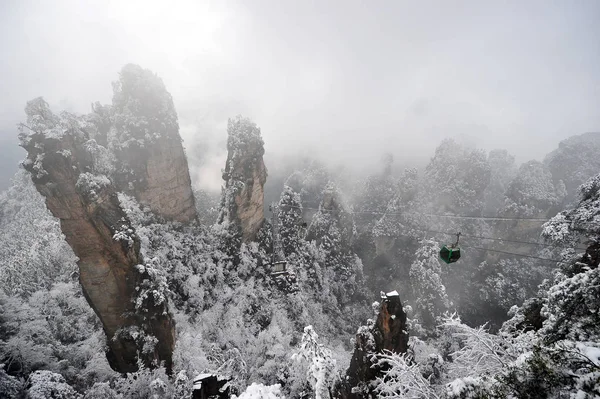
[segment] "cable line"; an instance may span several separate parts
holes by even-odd
[[[467,248],[479,250],[489,252],[494,252],[509,255],[519,256],[522,257],[534,259],[559,263],[567,264],[570,262],[561,261],[549,258],[537,257],[538,256],[529,255],[514,253],[507,251],[498,250],[489,248],[485,248],[473,246],[462,246],[463,248]]]
[[[409,212],[401,213],[373,211],[344,211],[350,214],[375,214],[387,216],[394,215],[419,215],[471,220],[486,220],[509,221],[524,221],[547,222],[552,219],[534,218],[511,218],[501,217],[481,216],[447,215]],[[552,248],[575,249],[585,249],[585,248],[566,246],[559,246],[552,244],[548,244],[537,242],[498,238],[465,234],[461,234],[463,237],[476,239],[497,241],[515,243]],[[569,262],[562,261],[554,259],[535,256],[494,249],[468,245],[461,247],[488,252],[492,252],[509,255],[557,263],[568,264]],[[409,227],[408,230],[452,236],[456,236],[456,233],[445,232],[433,230],[413,228]],[[306,210],[312,210],[324,212],[334,212],[334,210],[328,210],[320,208],[315,208],[287,205],[284,207]],[[573,221],[565,220],[563,221],[557,221],[557,223],[570,223]],[[417,237],[400,234],[398,235],[409,238],[415,238]]]
[[[560,248],[569,249],[574,248],[571,246],[560,246],[553,244],[549,244],[537,242],[527,241],[514,240],[501,238],[495,238],[472,235],[461,233],[462,237],[487,240],[506,242],[523,244],[530,245],[535,245],[544,247],[555,248]],[[456,233],[452,232],[445,232],[434,230],[428,230],[413,228],[407,228],[417,231],[435,233],[442,234],[455,237]],[[575,247],[575,249],[584,249],[586,248]]]
[[[507,217],[485,216],[450,215],[418,212],[392,212],[368,210],[359,211],[347,210],[343,212],[350,214],[368,214],[389,216],[412,215],[417,215],[448,218],[455,219],[478,220],[507,221],[520,221],[543,222],[547,222],[552,219],[538,218],[525,218]],[[325,212],[333,212],[336,210],[331,210],[319,208],[306,207],[290,205],[286,205],[283,207],[307,210],[311,210]],[[558,221],[556,223],[572,223],[568,220]]]
[[[511,255],[528,258],[546,261],[558,263],[568,264],[569,262],[562,261],[554,259],[534,256],[533,255],[529,255],[516,253],[489,248],[486,248],[468,245],[461,245],[461,248],[474,249],[483,251],[488,252],[494,252],[503,254],[507,255]],[[429,232],[445,234],[452,235],[456,235],[454,234],[445,233],[441,232],[429,231]],[[411,236],[405,235],[400,235],[408,238],[416,238]],[[460,235],[463,236],[463,234]]]
[[[464,234],[463,232],[462,237],[486,240],[505,242],[516,243],[528,245],[533,245],[542,247],[555,248],[573,248],[570,246],[566,247],[553,244],[548,244],[539,242],[525,241],[502,238],[487,237],[474,235]],[[445,232],[433,230],[423,229],[409,227],[406,229],[423,232],[443,234],[446,235],[453,236],[457,233],[451,232]],[[295,206],[290,205],[286,205],[286,207],[298,209],[319,210],[318,208],[306,208]],[[382,213],[385,215],[395,215],[392,213]],[[326,212],[332,212],[332,210],[320,210]],[[457,218],[468,218],[461,216],[457,216]],[[517,220],[515,219],[508,219],[511,220]],[[352,211],[347,213],[353,213]],[[534,220],[539,220],[537,219],[531,219]],[[581,249],[586,249],[584,248],[578,248]]]

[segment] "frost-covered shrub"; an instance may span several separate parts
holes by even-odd
[[[41,97],[39,97],[27,102],[25,109],[25,112],[27,116],[27,126],[19,126],[19,138],[21,142],[25,144],[29,142],[31,134],[40,133],[47,137],[58,138],[62,137],[65,131],[60,125],[60,120],[50,109],[49,104]]]
[[[18,379],[14,377],[7,374],[4,370],[4,365],[0,363],[0,397],[8,399],[15,399],[20,398],[23,396],[25,385],[23,379]]]
[[[158,258],[152,258],[144,265],[137,265],[136,269],[142,276],[142,280],[136,288],[137,294],[135,300],[135,307],[140,312],[146,312],[150,309],[160,308],[164,308],[166,313],[167,299],[171,293],[168,286],[166,277],[164,273],[157,264]]]
[[[27,398],[30,399],[46,399],[50,398],[59,399],[78,399],[82,396],[76,392],[70,385],[68,385],[62,375],[45,370],[38,370],[31,374],[28,381]]]
[[[456,340],[458,344],[458,349],[448,354],[452,362],[448,364],[448,374],[455,377],[468,376],[477,376],[481,374],[486,374],[493,375],[499,372],[517,358],[518,354],[509,342],[499,335],[492,334],[486,331],[485,326],[474,328],[463,324],[460,319],[455,313],[451,315],[446,316],[440,326],[444,331],[445,334],[450,334],[452,338]]]
[[[239,157],[249,154],[255,157],[261,157],[264,152],[263,146],[264,142],[262,138],[260,128],[248,118],[239,115],[228,120],[227,130],[228,134],[227,147],[229,153],[229,157],[228,161],[234,164]],[[239,176],[232,176],[234,179]]]
[[[377,397],[386,398],[396,398],[417,399],[440,398],[441,396],[436,393],[429,380],[422,375],[418,364],[414,362],[404,354],[389,353],[375,354],[376,360],[374,364],[382,370],[382,376],[377,378],[373,383]]]
[[[110,176],[115,170],[115,162],[116,162],[114,153],[107,149],[106,147],[99,145],[95,139],[91,139],[83,144],[83,148],[92,156],[92,171],[94,174]]]
[[[171,398],[173,394],[173,387],[168,376],[166,374],[164,368],[158,368],[154,370],[150,370],[143,368],[134,373],[129,373],[123,378],[116,379],[114,383],[114,391],[125,399],[156,399]]]
[[[493,398],[488,391],[489,387],[485,378],[475,377],[465,377],[456,379],[446,385],[446,397],[453,399],[474,399]]]
[[[185,371],[181,370],[177,375],[173,383],[173,394],[172,399],[189,399],[192,395],[192,383],[187,376]]]
[[[0,348],[0,357],[6,362],[7,370],[16,375],[26,377],[35,369],[44,369],[61,373],[68,383],[79,390],[83,390],[94,383],[107,380],[115,375],[108,365],[104,351],[105,347],[105,338],[98,319],[83,297],[78,286],[62,283],[56,285],[49,291],[41,291],[34,293],[26,303],[14,297],[0,298],[0,338],[4,343]]]
[[[203,190],[194,190],[194,194],[197,214],[199,223],[208,226],[214,224],[217,220],[220,208],[219,206],[220,202],[220,197],[218,194]]]
[[[600,175],[597,175],[579,187],[580,202],[574,209],[566,210],[559,213],[544,225],[542,231],[542,236],[548,240],[557,244],[570,245],[575,246],[582,237],[598,242],[600,238]]]
[[[83,399],[124,399],[122,395],[118,394],[113,388],[111,388],[110,384],[106,382],[100,382],[94,384],[90,389],[86,391]]]
[[[88,172],[84,172],[79,175],[76,185],[77,190],[87,198],[91,201],[96,201],[99,195],[103,189],[111,184],[110,180],[107,176],[103,175],[95,175]]]
[[[52,112],[48,103],[41,97],[39,97],[27,102],[25,109],[27,117],[27,124],[19,124],[19,139],[22,146],[26,146],[30,142],[32,134],[40,134],[45,138],[56,139],[60,139],[67,133],[79,138],[87,137],[86,131],[92,127],[85,118],[82,118],[68,112],[64,111],[57,115]]]
[[[267,386],[261,384],[253,383],[242,393],[238,396],[233,395],[233,399],[285,399],[285,396],[281,392],[281,386],[278,384]]]
[[[64,344],[72,344],[78,342],[84,341],[89,338],[95,332],[100,330],[100,323],[96,315],[90,307],[84,297],[79,287],[72,283],[57,283],[48,291],[39,291],[33,294],[29,300],[30,306],[38,310],[42,317],[47,321],[50,331],[55,339]]]

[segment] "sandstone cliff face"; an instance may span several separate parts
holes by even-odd
[[[405,353],[408,348],[408,336],[406,323],[407,317],[397,292],[393,291],[392,293],[388,293],[382,302],[378,316],[375,325],[375,329],[373,335],[375,338],[375,345],[377,352],[387,350],[396,353]]]
[[[170,314],[166,310],[166,301],[156,303],[141,296],[140,286],[152,286],[152,277],[145,270],[140,252],[140,242],[118,200],[116,187],[111,181],[112,161],[111,154],[91,138],[92,125],[87,125],[84,120],[68,114],[54,115],[42,99],[38,98],[28,103],[26,110],[28,117],[28,128],[22,130],[20,137],[22,145],[28,153],[24,166],[31,174],[37,190],[45,197],[47,206],[54,216],[60,219],[61,229],[74,252],[79,257],[80,281],[86,298],[100,319],[107,337],[109,351],[107,356],[112,367],[119,372],[136,371],[138,358],[148,366],[153,366],[164,360],[167,370],[171,368],[175,336],[175,326]],[[149,351],[146,338],[156,339],[156,343]]]
[[[371,359],[373,354],[381,353],[385,350],[397,353],[406,353],[408,348],[407,317],[403,310],[402,304],[396,291],[383,295],[376,321],[370,320],[369,324],[360,328],[356,336],[355,348],[347,374],[346,379],[339,389],[339,395],[343,398],[361,398],[368,397],[370,390],[368,384],[380,374],[381,370],[373,366]]]
[[[258,232],[264,222],[264,185],[266,181],[267,172],[263,159],[264,152],[263,141],[258,127],[248,119],[239,116],[228,121],[228,156],[223,178],[226,183],[223,193],[221,214],[220,212],[218,223],[223,224],[228,223],[241,234],[242,242],[247,242],[255,240]]]
[[[106,133],[109,145],[116,155],[117,167],[115,177],[119,190],[130,193],[142,204],[149,206],[154,213],[167,219],[187,223],[197,218],[187,159],[182,145],[177,117],[172,98],[166,89],[161,79],[151,72],[131,63],[122,69],[119,80],[113,84],[112,127]]]
[[[31,174],[37,190],[45,197],[48,208],[59,220],[67,241],[79,258],[80,280],[86,298],[100,319],[107,336],[109,362],[114,369],[121,372],[137,370],[138,358],[149,367],[164,361],[167,369],[171,368],[175,336],[174,322],[167,310],[166,297],[155,296],[161,289],[142,259],[139,240],[120,204],[117,193],[126,192],[164,219],[186,223],[195,220],[196,214],[187,161],[179,134],[179,128],[173,102],[161,79],[151,72],[134,65],[126,65],[122,70],[118,81],[113,84],[114,93],[112,106],[94,105],[92,114],[81,117],[64,113],[59,116],[52,113],[45,101],[40,98],[30,101],[26,106],[27,126],[21,129],[20,142],[29,154],[24,166]]]
[[[148,149],[147,155],[136,169],[142,172],[136,174],[137,180],[145,182],[132,189],[131,193],[141,204],[149,206],[154,213],[161,216],[167,220],[189,223],[196,218],[196,211],[187,160],[180,140],[165,138],[159,140]],[[125,185],[121,191],[130,192]]]

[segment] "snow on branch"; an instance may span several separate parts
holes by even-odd
[[[462,323],[459,316],[455,313],[444,317],[441,328],[449,331],[451,335],[461,341],[461,348],[451,354],[453,369],[453,374],[457,377],[461,377],[466,375],[475,376],[484,374],[493,375],[498,373],[504,368],[517,359],[516,354],[511,350],[513,345],[500,336],[488,333],[484,325],[476,328],[473,328]]]
[[[383,354],[375,355],[376,361],[372,367],[376,367],[383,370],[383,376],[377,378],[373,383],[378,397],[387,398],[427,399],[430,398],[439,399],[440,397],[435,391],[431,385],[429,380],[422,375],[417,363],[413,362],[406,354],[397,354],[386,350]]]

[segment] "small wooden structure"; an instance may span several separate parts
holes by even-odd
[[[277,261],[272,263],[271,274],[272,275],[277,276],[275,275],[286,274],[288,273],[287,268],[287,262],[285,261]]]

